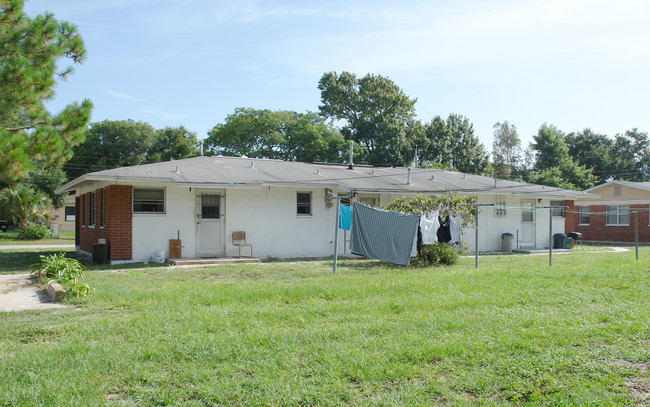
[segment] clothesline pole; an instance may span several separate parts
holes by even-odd
[[[638,261],[638,210],[636,209],[634,210],[635,218],[635,245],[636,261]]]
[[[476,205],[474,209],[475,209],[475,225],[476,223],[475,232],[475,268],[478,269],[479,246],[478,242],[479,236],[479,231],[478,210],[478,205]]]
[[[336,201],[336,209],[335,224],[334,249],[333,272],[334,275],[336,275],[337,269],[338,241],[339,229],[340,205],[340,200],[341,198],[337,196]]]
[[[475,268],[478,269],[479,257],[479,207],[494,207],[494,204],[480,204],[477,203],[473,204],[463,204],[459,206],[464,207],[469,206],[474,207],[475,223]]]
[[[552,266],[552,251],[553,243],[552,224],[552,219],[553,209],[549,207],[549,266]]]
[[[333,270],[333,274],[336,275],[337,269],[338,245],[339,225],[341,198],[352,198],[352,195],[337,195],[335,199],[336,199],[336,209],[335,224],[334,249]]]

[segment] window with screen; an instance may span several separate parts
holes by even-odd
[[[311,192],[297,192],[297,215],[302,215],[304,216],[312,214],[311,209]]]
[[[606,225],[629,225],[629,205],[615,205],[611,206],[606,206]]]
[[[564,201],[551,200],[549,204],[553,207],[552,210],[552,216],[555,217],[564,217]]]
[[[153,189],[133,188],[133,213],[165,213],[165,189]]]
[[[579,206],[579,224],[584,225],[589,225],[590,223],[590,210],[589,206]]]
[[[76,208],[73,206],[67,206],[64,208],[65,214],[65,221],[70,222],[74,222],[76,218]]]
[[[90,194],[90,225],[95,227],[96,223],[96,195],[93,191]]]

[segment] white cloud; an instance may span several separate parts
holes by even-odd
[[[173,120],[186,119],[190,117],[189,115],[185,114],[181,114],[177,113],[158,110],[152,109],[141,109],[141,112],[148,114],[168,120]]]
[[[107,91],[107,94],[115,98],[135,102],[142,102],[143,100],[134,96],[125,93],[113,91]]]

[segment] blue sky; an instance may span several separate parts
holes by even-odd
[[[634,127],[650,132],[650,23],[650,2],[637,0],[443,1],[325,1],[115,0],[27,0],[25,10],[32,16],[47,10],[58,19],[76,23],[86,43],[87,59],[66,82],[61,82],[50,108],[56,111],[71,102],[89,98],[95,105],[91,121],[132,119],[147,122],[157,128],[182,125],[202,138],[237,107],[319,111],[320,95],[316,84],[324,72],[346,70],[361,76],[372,73],[389,77],[412,98],[417,98],[416,111],[422,121],[459,112],[474,123],[475,133],[490,152],[492,148],[493,123],[506,120],[516,125],[525,146],[545,121],[568,133],[586,128],[612,136]]]

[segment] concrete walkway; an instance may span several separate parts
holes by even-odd
[[[19,311],[33,309],[48,309],[65,307],[65,305],[51,302],[45,290],[34,284],[29,278],[29,273],[0,275],[0,312],[4,312]]]

